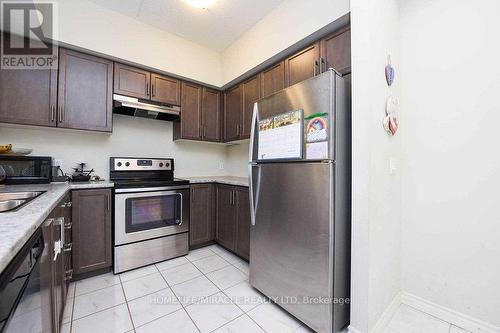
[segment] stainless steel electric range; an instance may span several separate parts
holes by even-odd
[[[115,183],[114,250],[114,274],[118,273],[183,255],[188,254],[189,208],[189,181],[173,178],[174,160],[166,158],[144,158],[110,157],[110,179]]]

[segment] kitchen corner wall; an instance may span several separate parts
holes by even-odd
[[[175,173],[176,177],[192,176],[228,175],[228,171],[226,167],[222,170],[218,168],[221,161],[226,165],[227,146],[193,142],[173,142],[172,137],[172,122],[168,122],[118,115],[113,115],[114,128],[112,134],[38,127],[0,125],[0,143],[11,143],[16,147],[34,148],[33,155],[52,156],[63,161],[63,169],[70,174],[71,168],[80,162],[87,162],[89,168],[95,168],[96,174],[109,180],[109,156],[168,157],[175,158]]]
[[[500,290],[497,285],[500,280],[500,155],[497,150],[500,139],[500,47],[499,41],[500,21],[500,2],[496,0],[469,1],[440,0],[436,1],[401,0],[402,112],[404,155],[402,193],[403,213],[402,236],[402,282],[403,290],[450,309],[500,327]]]
[[[380,317],[401,289],[401,171],[397,168],[394,175],[390,173],[391,159],[397,167],[401,160],[401,134],[405,129],[405,123],[395,137],[390,137],[382,127],[387,97],[391,95],[400,99],[400,87],[402,79],[400,74],[399,35],[399,8],[398,0],[351,0],[352,86],[352,209],[351,310],[350,332],[368,333],[372,331]],[[392,63],[396,69],[396,80],[390,89],[385,81],[384,70],[389,53],[392,57]]]

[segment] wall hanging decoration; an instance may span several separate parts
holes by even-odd
[[[389,96],[386,103],[386,115],[383,121],[383,126],[386,131],[389,135],[394,136],[398,130],[399,122],[399,102],[397,98]]]
[[[395,71],[391,63],[391,56],[389,55],[388,54],[387,61],[388,62],[385,68],[385,75],[388,86],[390,86],[393,84],[395,76]]]

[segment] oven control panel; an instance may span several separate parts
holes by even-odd
[[[112,171],[141,171],[145,170],[154,171],[160,170],[167,171],[173,170],[173,159],[146,159],[124,158],[112,158],[111,163],[112,167]]]

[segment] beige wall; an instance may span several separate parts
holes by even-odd
[[[223,82],[227,83],[280,52],[316,31],[348,13],[350,8],[349,0],[287,0],[279,5],[239,38],[222,53],[223,71]]]
[[[109,178],[109,156],[173,157],[175,161],[175,175],[179,177],[186,176],[197,176],[224,175],[228,173],[227,169],[219,169],[220,161],[226,166],[226,146],[193,142],[172,142],[172,122],[161,121],[120,115],[113,115],[113,134],[107,134],[94,132],[37,127],[4,125],[0,125],[0,143],[10,143],[18,147],[34,148],[33,155],[50,156],[63,161],[63,169],[68,173],[78,162],[88,162],[88,166],[95,169],[96,173],[102,177]]]
[[[222,70],[220,53],[143,23],[126,16],[99,6],[87,0],[57,0],[59,11],[58,19],[59,23],[59,41],[143,65],[216,86],[222,86]]]
[[[484,0],[479,2],[444,0],[429,1],[407,0],[401,2],[402,103],[404,157],[402,245],[402,281],[404,290],[445,307],[494,325],[500,330],[500,292],[498,286],[500,279],[500,216],[498,191],[500,187],[500,157],[498,153],[500,113],[500,45],[498,41],[500,6],[499,0]]]

